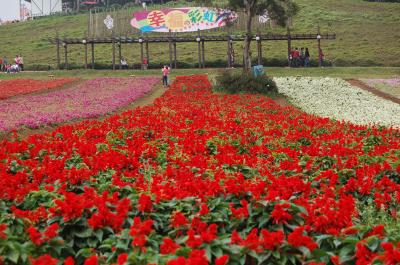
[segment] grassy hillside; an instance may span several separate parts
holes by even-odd
[[[299,14],[294,20],[293,32],[303,33],[315,32],[319,23],[322,31],[336,32],[338,37],[336,41],[322,41],[323,49],[327,59],[331,61],[337,66],[400,66],[400,51],[399,47],[400,31],[400,3],[373,3],[360,0],[295,0],[302,7]],[[87,15],[82,14],[73,16],[50,17],[24,23],[0,26],[0,56],[6,56],[11,59],[18,53],[23,53],[27,68],[34,65],[55,66],[55,47],[43,40],[48,37],[54,37],[57,29],[61,36],[76,37],[83,37],[87,28]],[[284,62],[286,58],[287,42],[264,42],[263,53],[269,63],[276,61]],[[206,43],[206,61],[209,63],[226,62],[226,43]],[[195,64],[197,60],[197,44],[177,44],[178,52],[178,61],[188,64]],[[154,63],[165,63],[169,61],[168,52],[168,44],[150,44],[150,61]],[[111,65],[112,51],[110,45],[98,45],[95,50],[96,56],[96,63]],[[123,45],[123,56],[127,58],[129,63],[139,63],[139,45]],[[84,47],[75,47],[70,50],[69,58],[72,65],[79,66],[83,65]],[[293,42],[294,46],[302,47],[308,46],[311,50],[311,56],[316,55],[316,41],[308,41],[306,42]],[[235,48],[237,55],[235,61],[240,62],[241,43],[235,43]],[[271,29],[270,32],[285,32],[285,29]],[[252,57],[256,56],[255,49]]]

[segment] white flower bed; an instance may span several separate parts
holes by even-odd
[[[292,103],[306,112],[325,117],[332,118],[338,120],[349,121],[355,124],[376,124],[396,127],[400,127],[400,105],[395,103],[378,97],[360,88],[352,86],[342,79],[334,78],[289,77],[273,78],[277,84],[279,92],[289,97]]]

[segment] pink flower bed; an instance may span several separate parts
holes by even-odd
[[[144,77],[142,78],[98,78],[81,83],[71,88],[63,90],[53,91],[46,94],[34,95],[29,95],[17,98],[12,98],[0,101],[0,130],[7,131],[26,126],[30,128],[36,128],[42,125],[55,124],[82,118],[93,118],[107,114],[127,105],[148,93],[159,80],[159,78],[151,77]]]
[[[400,86],[400,77],[394,77],[396,78],[386,79],[363,79],[362,81],[366,83],[371,86],[379,84],[385,84],[385,85],[393,87]]]

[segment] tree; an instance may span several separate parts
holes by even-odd
[[[289,16],[294,16],[298,11],[298,6],[291,0],[229,0],[228,7],[233,10],[244,9],[246,16],[246,34],[244,42],[243,52],[244,62],[243,70],[248,72],[251,68],[251,59],[250,54],[251,42],[253,37],[252,30],[252,22],[255,16],[264,14],[267,10],[271,19],[275,20],[279,24],[277,25],[285,26],[287,22]]]

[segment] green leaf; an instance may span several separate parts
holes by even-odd
[[[11,261],[15,264],[17,264],[19,259],[20,253],[16,251],[11,251],[10,253],[6,255],[7,259]]]
[[[104,232],[102,231],[104,230],[99,229],[95,231],[95,234],[99,242],[101,242],[103,237]]]
[[[175,254],[177,256],[185,257],[185,258],[189,257],[190,252],[191,254],[192,249],[187,247],[183,247],[179,249],[178,249]]]

